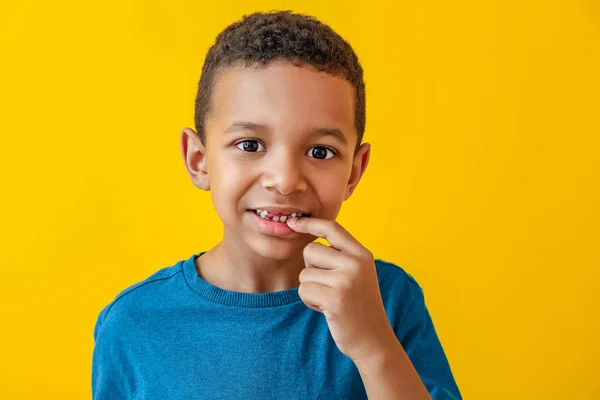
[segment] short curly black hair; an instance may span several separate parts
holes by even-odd
[[[205,143],[205,121],[210,110],[211,92],[217,77],[229,67],[240,65],[247,66],[265,66],[274,61],[286,60],[298,66],[308,65],[335,76],[341,76],[351,83],[355,90],[355,126],[358,137],[356,149],[361,145],[366,121],[365,98],[365,86],[363,76],[363,70],[353,49],[344,39],[327,25],[310,16],[289,11],[259,12],[243,16],[242,19],[230,25],[220,33],[206,55],[195,101],[195,124],[202,143]]]

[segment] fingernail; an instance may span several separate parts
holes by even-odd
[[[292,224],[292,225],[297,222],[298,218],[294,217],[290,218],[287,219],[288,224]]]

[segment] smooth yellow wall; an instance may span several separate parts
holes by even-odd
[[[311,1],[43,1],[3,0],[0,6],[0,169],[1,173],[0,332],[0,399],[89,399],[94,324],[99,311],[124,288],[217,242],[222,231],[207,194],[196,190],[188,180],[179,153],[179,130],[193,124],[193,101],[204,54],[218,32],[246,12],[284,8],[314,14],[340,32],[356,48],[366,72],[368,115],[366,138],[373,146],[371,165],[357,193],[344,207],[339,221],[379,257],[400,264],[420,282],[456,378],[466,399],[600,399],[600,278],[599,158],[600,98],[600,6],[591,0],[500,1],[456,0],[387,2]]]

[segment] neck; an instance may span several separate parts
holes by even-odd
[[[196,265],[199,275],[205,280],[213,285],[225,290],[249,293],[260,293],[273,292],[291,289],[299,286],[299,274],[305,266],[301,249],[288,259],[280,260],[267,259],[254,252],[247,246],[229,235],[225,234],[223,240],[196,260]]]

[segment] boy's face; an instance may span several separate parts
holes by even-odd
[[[206,138],[204,147],[193,130],[187,128],[182,132],[181,149],[191,179],[198,188],[210,191],[215,208],[224,225],[224,240],[233,241],[267,259],[286,260],[297,254],[313,237],[291,231],[283,220],[293,212],[309,213],[311,217],[334,220],[337,216],[343,201],[351,195],[366,167],[369,155],[369,144],[363,144],[354,156],[357,136],[354,124],[355,90],[348,81],[316,70],[309,66],[297,67],[289,63],[277,62],[262,68],[231,68],[216,79],[212,94],[211,111],[205,123]],[[262,212],[263,219],[255,210],[266,210]]]

